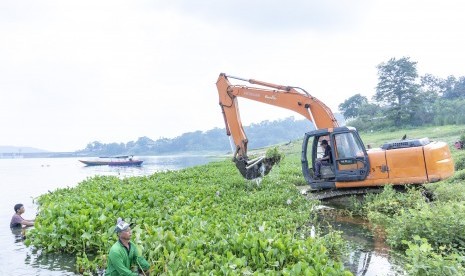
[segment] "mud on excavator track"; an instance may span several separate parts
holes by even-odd
[[[380,193],[384,190],[382,186],[378,187],[362,188],[335,189],[323,190],[312,190],[311,187],[306,185],[307,186],[296,186],[302,195],[306,196],[307,199],[312,200],[325,200],[339,197],[357,195],[363,195],[371,193]]]

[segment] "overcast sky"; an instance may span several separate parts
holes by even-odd
[[[324,102],[336,113],[338,104],[358,92],[371,98],[377,83],[377,65],[390,59],[407,56],[418,63],[417,68],[420,75],[428,73],[441,77],[465,75],[464,1],[447,0],[437,1],[421,0],[353,0],[341,1],[289,0],[285,1],[175,0],[165,1],[73,0],[1,0],[0,6],[0,145],[27,146],[53,151],[71,151],[82,149],[92,141],[125,143],[146,136],[155,140],[161,137],[173,138],[187,132],[224,126],[215,83],[220,72],[278,84],[302,87]],[[289,111],[241,100],[241,115],[244,124],[293,116],[302,118]]]

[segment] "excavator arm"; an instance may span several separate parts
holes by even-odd
[[[268,173],[274,164],[275,160],[261,157],[249,161],[247,154],[247,148],[248,140],[242,125],[237,98],[240,97],[291,110],[302,115],[314,124],[317,129],[338,127],[338,124],[331,110],[323,103],[299,87],[286,86],[269,83],[252,79],[247,79],[231,76],[221,73],[216,83],[219,95],[219,104],[222,110],[226,128],[227,135],[232,137],[235,147],[235,152],[233,160],[241,173],[246,179],[253,179],[259,177]],[[232,85],[229,81],[229,79],[235,79],[247,82],[256,86]]]

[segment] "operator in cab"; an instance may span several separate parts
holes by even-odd
[[[329,145],[327,140],[325,139],[323,139],[320,144],[321,148],[322,146],[324,150],[324,154],[322,158],[318,158],[316,161],[315,166],[315,178],[321,178],[321,166],[328,165],[332,163],[331,147]]]

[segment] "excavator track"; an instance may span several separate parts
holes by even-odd
[[[383,191],[383,187],[358,188],[339,189],[317,190],[313,190],[308,186],[296,186],[302,195],[306,196],[307,199],[312,200],[325,200],[339,197],[355,195],[361,195],[371,193],[380,193]]]

